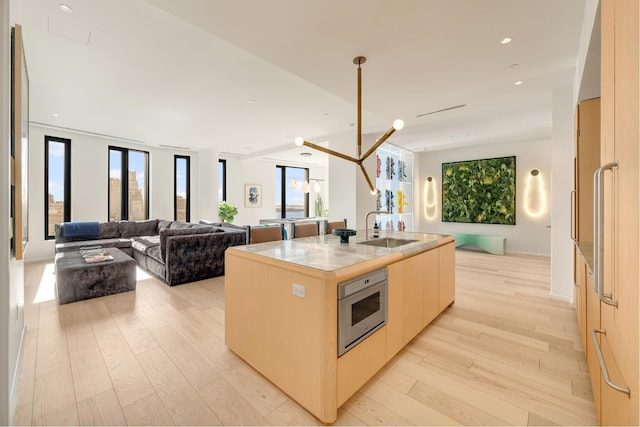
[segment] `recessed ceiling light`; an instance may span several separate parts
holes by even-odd
[[[330,115],[328,113],[324,113],[323,116],[323,117],[327,117]]]
[[[304,157],[308,157],[312,156],[312,153],[308,152],[304,152],[300,153],[300,156]]]
[[[520,64],[516,63],[512,64],[509,66],[510,67],[508,68],[515,69],[519,68]]]
[[[512,38],[510,37],[506,37],[501,40],[501,44],[507,44],[511,42],[512,40]]]
[[[65,4],[59,4],[59,8],[63,11],[67,13],[72,13],[73,11],[73,9],[69,6]]]
[[[257,102],[257,100],[253,99],[249,99],[248,102],[250,104],[256,104]]]
[[[523,81],[516,81],[514,84],[517,86],[522,85],[523,83]]]
[[[52,113],[53,117],[57,117],[60,115],[57,113],[53,113],[53,115]]]

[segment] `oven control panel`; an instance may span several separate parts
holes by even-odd
[[[338,284],[338,299],[344,298],[368,287],[387,280],[388,274],[387,267],[382,269],[376,270]]]

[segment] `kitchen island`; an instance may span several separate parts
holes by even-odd
[[[452,236],[422,233],[398,232],[381,233],[380,240],[387,237],[412,240],[412,242],[392,248],[363,245],[365,231],[360,231],[346,243],[340,243],[340,237],[329,235],[243,246],[230,247],[225,255],[225,342],[230,349],[325,424],[337,419],[337,409],[440,313],[454,301],[455,285],[455,263],[454,240]],[[385,267],[388,271],[387,320],[385,324],[338,358],[338,284]]]

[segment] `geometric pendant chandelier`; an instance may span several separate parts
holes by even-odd
[[[358,159],[321,146],[309,142],[300,137],[295,138],[295,143],[298,147],[303,145],[355,163],[359,166],[366,180],[372,195],[377,193],[364,167],[363,162],[384,142],[396,131],[404,128],[404,122],[399,119],[394,121],[392,127],[380,138],[376,142],[371,148],[362,155],[362,146],[361,99],[361,65],[366,62],[366,57],[359,56],[353,59],[354,64],[358,65],[357,100],[357,151]]]

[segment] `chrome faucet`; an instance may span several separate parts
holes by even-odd
[[[379,210],[381,211],[371,211],[366,214],[365,221],[365,240],[369,240],[368,231],[369,227],[368,226],[368,219],[370,215],[375,214],[389,214],[389,212],[387,211],[383,211]]]

